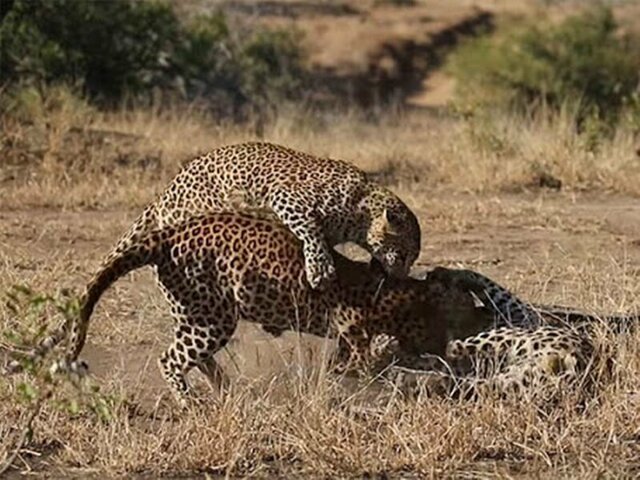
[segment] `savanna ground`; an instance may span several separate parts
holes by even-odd
[[[140,271],[117,283],[106,295],[95,314],[85,355],[110,408],[108,422],[85,410],[73,414],[56,404],[47,405],[34,423],[34,434],[14,471],[54,474],[220,474],[352,476],[371,474],[434,476],[556,475],[567,476],[635,476],[640,470],[640,427],[640,359],[636,339],[622,339],[614,381],[604,387],[604,395],[582,412],[568,406],[544,412],[525,402],[514,406],[491,401],[466,404],[433,399],[417,402],[352,389],[327,376],[320,365],[328,350],[321,340],[287,334],[281,339],[271,339],[252,325],[243,325],[230,348],[219,354],[226,369],[236,379],[233,390],[221,395],[212,392],[210,404],[196,411],[178,414],[168,399],[154,361],[170,339],[171,327],[165,306],[149,272]],[[347,159],[385,180],[417,212],[425,234],[418,268],[442,265],[470,267],[486,273],[532,301],[579,306],[595,313],[638,309],[640,246],[638,164],[631,139],[622,133],[597,153],[585,152],[560,121],[523,124],[506,119],[493,125],[501,146],[477,136],[486,125],[424,112],[387,113],[377,121],[348,113],[323,118],[291,110],[268,125],[264,138],[312,152]],[[81,287],[120,234],[186,158],[215,145],[254,138],[240,128],[210,124],[190,111],[161,115],[152,111],[93,116],[81,131],[50,132],[48,156],[39,170],[4,167],[0,220],[1,291],[22,283],[41,291]],[[23,421],[24,404],[15,402],[17,382],[3,380],[2,425],[4,450],[11,448],[11,427]],[[538,162],[544,161],[549,174],[564,181],[560,191],[539,186]],[[15,327],[13,314],[3,307],[0,319],[3,329]],[[82,176],[73,172],[88,157],[95,159]],[[15,135],[35,135],[20,126]]]
[[[283,108],[257,127],[214,121],[196,108],[136,109],[101,114],[60,94],[28,124],[2,118],[0,173],[0,292],[22,283],[44,293],[69,288],[80,291],[103,257],[141,209],[191,157],[220,145],[260,138],[309,152],[352,161],[397,192],[417,214],[425,236],[417,270],[439,265],[468,267],[485,273],[530,301],[577,306],[589,312],[637,311],[640,307],[640,168],[637,139],[624,128],[596,144],[574,130],[571,112],[533,117],[461,115],[421,108],[326,112],[300,107]],[[60,386],[35,419],[32,433],[9,473],[59,477],[114,476],[209,476],[422,478],[426,477],[637,478],[640,474],[640,334],[606,339],[610,350],[616,347],[613,377],[585,407],[579,409],[570,399],[546,410],[524,399],[516,404],[489,399],[470,403],[437,399],[411,400],[375,385],[357,386],[328,375],[324,367],[332,343],[289,333],[275,340],[252,325],[242,324],[231,345],[217,356],[234,381],[229,392],[210,392],[210,403],[188,412],[177,412],[156,367],[156,360],[171,338],[171,322],[149,270],[131,274],[107,292],[95,312],[84,357],[101,392],[80,395],[69,385]],[[0,460],[10,453],[29,410],[21,377],[0,381]],[[56,317],[20,318],[4,305],[0,305],[0,331],[35,331],[43,321],[54,322]],[[199,388],[207,392],[207,385],[194,373]]]

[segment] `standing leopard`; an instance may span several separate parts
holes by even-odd
[[[350,261],[336,252],[332,253],[338,277],[324,289],[313,289],[306,283],[302,245],[287,228],[276,222],[237,212],[220,212],[197,216],[185,222],[155,230],[136,240],[102,266],[89,283],[81,301],[80,313],[44,340],[29,356],[40,360],[63,339],[67,339],[67,351],[60,365],[73,370],[82,364],[77,362],[85,342],[91,315],[102,294],[120,277],[131,271],[148,265],[156,269],[160,285],[170,304],[175,330],[174,341],[160,358],[161,372],[182,404],[190,391],[185,376],[194,366],[216,382],[223,376],[213,357],[231,339],[239,320],[254,322],[273,332],[293,330],[325,337],[339,337],[334,369],[339,372],[367,367],[371,364],[371,340],[381,335],[393,336],[407,360],[426,354],[445,356],[448,343],[452,338],[461,338],[492,327],[507,317],[520,324],[537,313],[531,307],[489,279],[473,271],[436,268],[421,279],[409,277],[403,279],[389,278],[376,260],[369,264]],[[19,361],[10,365],[9,371],[17,369]]]
[[[335,278],[335,267],[331,251],[333,246],[349,241],[360,245],[379,261],[391,276],[405,277],[419,254],[421,239],[420,226],[415,216],[401,199],[385,188],[366,179],[364,172],[345,162],[328,158],[321,158],[270,143],[245,143],[218,148],[191,161],[177,174],[157,200],[149,205],[119,241],[111,255],[116,257],[151,230],[179,223],[195,215],[210,212],[228,210],[238,201],[251,208],[270,210],[302,242],[307,280],[313,289]]]
[[[199,216],[180,224],[159,229],[137,239],[102,266],[90,282],[82,299],[80,314],[44,340],[31,356],[41,358],[59,342],[67,338],[67,352],[62,365],[73,369],[80,365],[77,360],[85,342],[90,317],[101,295],[117,279],[129,272],[147,265],[155,267],[162,290],[169,302],[175,325],[175,339],[160,359],[161,372],[182,404],[189,391],[185,376],[195,366],[213,380],[220,379],[221,372],[213,357],[231,338],[240,319],[260,324],[270,331],[294,330],[325,337],[339,337],[334,367],[337,372],[361,369],[370,361],[369,342],[374,336],[384,333],[397,339],[405,352],[414,356],[423,353],[444,354],[451,325],[458,335],[470,334],[494,324],[494,313],[476,306],[468,288],[475,288],[477,295],[483,295],[487,283],[470,281],[465,272],[458,276],[455,270],[435,269],[422,279],[408,277],[403,279],[388,278],[379,263],[366,264],[349,260],[336,252],[332,253],[337,270],[337,279],[322,290],[310,288],[305,278],[303,247],[291,232],[281,224],[238,212],[219,212]],[[489,304],[495,299],[484,299]]]

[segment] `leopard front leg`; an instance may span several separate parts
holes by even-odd
[[[311,287],[315,289],[319,288],[325,283],[334,280],[336,274],[331,249],[327,242],[319,220],[316,216],[313,207],[302,205],[300,200],[301,196],[297,196],[294,192],[288,190],[275,192],[270,200],[270,206],[275,214],[303,244],[303,250],[306,278]]]
[[[336,272],[332,256],[326,242],[320,237],[315,234],[304,241],[303,252],[305,263],[305,270],[307,281],[314,290],[320,288],[325,284],[334,280],[336,276]]]

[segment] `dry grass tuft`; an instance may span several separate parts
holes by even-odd
[[[142,109],[97,114],[63,102],[63,107],[38,113],[40,119],[31,125],[5,118],[0,146],[7,159],[0,171],[2,204],[8,207],[43,206],[71,208],[88,207],[140,206],[157,193],[185,162],[220,145],[260,139],[280,143],[318,155],[346,159],[410,194],[424,191],[491,192],[519,191],[547,186],[568,191],[598,190],[640,195],[637,178],[640,173],[632,130],[621,126],[611,138],[600,137],[592,138],[576,132],[572,114],[540,115],[530,120],[514,115],[477,116],[466,119],[431,114],[421,111],[374,114],[351,111],[332,114],[309,111],[299,107],[283,108],[280,113],[262,124],[262,137],[246,126],[215,122],[198,108]]]
[[[637,390],[640,385],[637,364],[632,367],[618,368],[612,383],[604,386],[602,396],[581,409],[570,400],[546,410],[524,400],[513,404],[490,400],[473,403],[462,403],[432,399],[416,402],[396,396],[374,398],[345,390],[343,386],[326,380],[287,374],[260,381],[242,382],[226,393],[212,398],[209,405],[178,415],[169,407],[141,408],[134,394],[114,404],[112,419],[104,424],[90,415],[70,416],[54,408],[46,408],[34,425],[35,435],[29,450],[49,452],[41,461],[49,467],[114,475],[137,473],[182,475],[203,472],[232,475],[269,475],[360,476],[370,474],[406,474],[418,476],[488,475],[553,472],[564,477],[609,475],[632,476],[637,470],[639,421]],[[14,403],[3,401],[2,418],[15,420],[18,416]],[[625,345],[618,357],[637,356],[637,349]],[[117,384],[108,389],[122,394]]]

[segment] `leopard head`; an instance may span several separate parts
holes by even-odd
[[[411,267],[419,255],[421,241],[420,226],[413,212],[399,199],[388,191],[387,195],[375,197],[368,205],[368,212],[370,220],[369,226],[366,236],[366,246],[373,257],[378,260],[388,274],[395,277],[403,278],[407,276]]]

